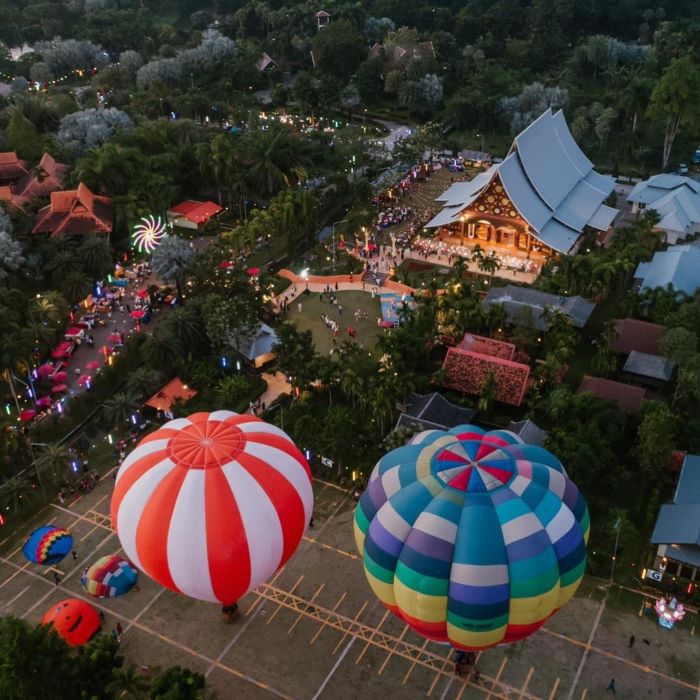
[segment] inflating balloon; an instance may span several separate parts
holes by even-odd
[[[468,651],[519,641],[534,632],[573,596],[585,571],[589,518],[585,501],[555,456],[541,447],[526,444],[516,435],[507,431],[488,431],[466,424],[447,431],[425,431],[407,445],[390,452],[377,463],[355,513],[355,537],[369,583],[381,602],[422,636]]]
[[[118,471],[111,507],[112,524],[128,557],[136,567],[164,586],[192,597],[229,606],[271,576],[295,552],[313,512],[313,498],[310,469],[302,454],[282,430],[251,415],[241,415],[228,411],[216,411],[174,420],[144,438],[126,458]]]

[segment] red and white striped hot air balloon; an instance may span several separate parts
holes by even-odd
[[[314,509],[311,476],[307,462],[286,433],[256,417],[223,411],[199,413],[169,422],[143,439],[121,464],[111,503],[111,520],[127,557],[141,570],[167,588],[201,600],[230,605],[270,577],[296,550]]]

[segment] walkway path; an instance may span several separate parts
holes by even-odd
[[[262,379],[267,383],[267,388],[264,393],[260,396],[260,401],[268,407],[280,396],[284,394],[291,394],[293,389],[282,372],[276,371],[274,374],[267,372],[262,373]]]

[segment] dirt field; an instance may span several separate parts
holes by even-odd
[[[352,536],[353,503],[347,493],[330,484],[316,482],[315,525],[286,567],[267,583],[241,601],[242,616],[231,625],[223,624],[218,607],[183,598],[162,588],[142,574],[139,589],[117,599],[99,600],[86,597],[79,584],[80,571],[99,556],[121,551],[107,517],[113,480],[109,474],[91,494],[63,507],[51,504],[33,524],[52,522],[72,530],[79,560],[66,559],[58,568],[64,579],[56,587],[51,570],[27,563],[18,549],[31,528],[0,546],[0,608],[3,614],[14,614],[36,623],[51,604],[70,596],[84,597],[106,614],[103,630],[108,633],[120,622],[125,630],[121,647],[129,662],[153,667],[180,664],[205,674],[212,698],[241,700],[276,697],[309,700],[320,698],[416,699],[519,698],[576,699],[609,697],[605,687],[615,677],[618,697],[697,700],[700,645],[694,635],[695,617],[689,614],[675,631],[662,630],[653,619],[638,615],[643,599],[634,592],[614,589],[609,594],[601,581],[586,579],[576,598],[543,629],[521,644],[480,654],[476,665],[482,675],[478,685],[455,676],[447,647],[425,642],[382,608],[372,596],[355,551]],[[627,642],[633,633],[637,642],[631,650]]]

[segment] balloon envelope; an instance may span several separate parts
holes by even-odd
[[[62,601],[53,606],[46,612],[41,621],[41,625],[52,625],[58,634],[71,646],[77,646],[87,643],[99,630],[101,626],[99,615],[91,605],[79,599],[71,598]]]
[[[485,431],[469,424],[444,431],[425,431],[411,443],[390,452],[377,463],[355,513],[355,537],[370,585],[382,603],[423,636],[462,649],[477,650],[521,640],[536,630],[574,595],[584,573],[590,519],[585,502],[556,457],[543,448],[524,444],[518,436],[507,431]]]
[[[298,545],[312,513],[313,501],[310,472],[306,459],[282,430],[253,416],[219,411],[211,413],[199,413],[171,421],[142,440],[120,465],[111,504],[111,519],[123,548],[135,566],[166,587],[202,600],[230,605],[265,580],[288,560]]]
[[[100,598],[115,597],[126,593],[137,583],[138,572],[128,560],[115,555],[109,555],[100,558],[83,572],[80,581],[84,590],[90,594]]]
[[[23,546],[22,550],[25,557],[30,561],[37,564],[50,565],[60,562],[73,548],[73,538],[67,530],[53,525],[45,525],[32,533]]]

